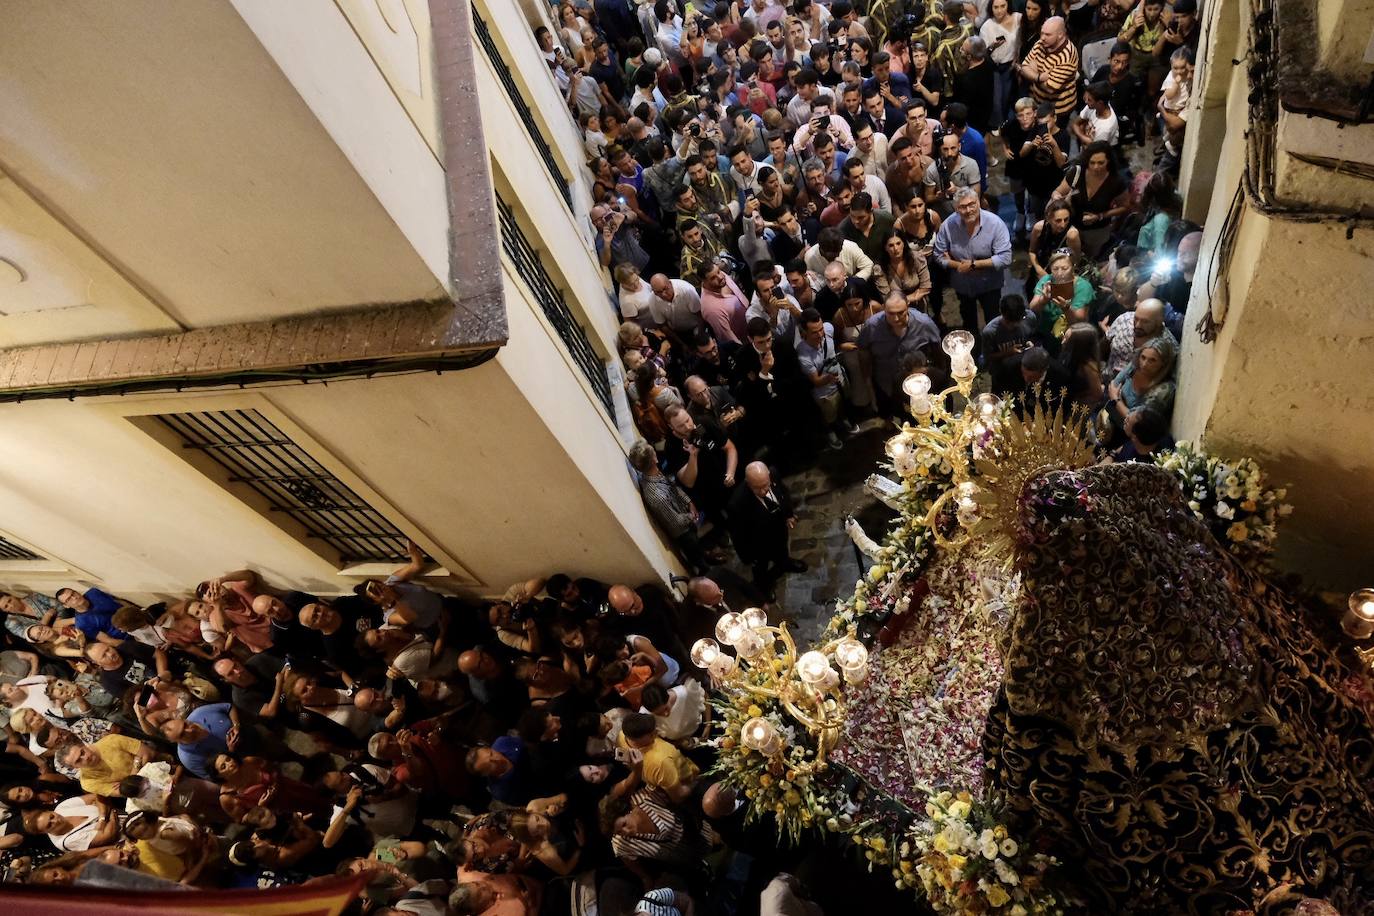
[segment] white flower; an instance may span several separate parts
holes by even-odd
[[[1289,504],[1281,504],[1278,509],[1278,514],[1283,517],[1290,516],[1293,510],[1293,506]]]
[[[1217,516],[1223,519],[1229,520],[1234,517],[1234,510],[1228,503],[1221,501],[1216,504],[1214,511]]]
[[[1011,886],[1017,886],[1020,882],[1019,874],[1009,865],[1002,859],[1000,858],[993,861],[993,866],[999,880],[1004,884]]]
[[[985,842],[980,842],[980,851],[983,857],[989,860],[993,860],[997,858],[998,852],[998,843],[994,840],[990,838]]]
[[[1029,916],[1028,912],[1022,904],[1017,903],[1009,910],[1009,916]]]
[[[1009,857],[1013,857],[1017,854],[1019,847],[1015,840],[1010,837],[1003,839],[1000,845],[1000,850],[1003,856]]]

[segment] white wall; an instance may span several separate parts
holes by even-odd
[[[206,326],[312,312],[335,307],[436,297],[447,274],[447,214],[437,162],[340,11],[326,0],[240,5],[256,16],[257,35],[227,0],[167,4],[148,0],[24,4],[0,28],[0,166],[182,326]],[[112,332],[65,321],[54,312],[46,328],[49,342]]]
[[[1359,230],[1348,240],[1342,224],[1301,222],[1270,218],[1245,206],[1229,262],[1216,251],[1223,223],[1244,170],[1248,85],[1244,68],[1221,66],[1243,49],[1223,46],[1211,49],[1206,97],[1212,101],[1189,123],[1191,152],[1216,159],[1215,178],[1208,173],[1204,244],[1186,323],[1174,431],[1179,438],[1201,439],[1218,454],[1255,457],[1270,474],[1274,486],[1287,486],[1294,513],[1281,530],[1278,558],[1282,566],[1305,573],[1314,583],[1344,590],[1368,584],[1374,542],[1374,396],[1374,256],[1374,232]],[[1289,169],[1285,193],[1318,203],[1328,201],[1339,182],[1316,170]],[[1209,308],[1225,322],[1214,343],[1203,343],[1193,329]],[[1281,133],[1290,138],[1318,136],[1330,126],[1287,124]],[[1242,15],[1238,5],[1227,4],[1223,17]],[[1231,39],[1245,41],[1243,29],[1231,29]]]

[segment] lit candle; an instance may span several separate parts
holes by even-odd
[[[975,342],[973,334],[967,330],[960,329],[949,333],[944,339],[942,347],[951,359],[951,374],[954,378],[964,380],[971,378],[976,374],[976,365],[971,355]]]
[[[910,398],[910,412],[919,420],[929,416],[933,409],[933,404],[930,396],[931,382],[930,377],[922,373],[915,373],[907,378],[902,385],[903,392]]]
[[[973,402],[975,409],[984,423],[994,423],[1002,408],[1002,399],[995,394],[985,393],[976,397]]]
[[[840,668],[846,682],[852,684],[860,683],[866,680],[868,655],[866,648],[858,641],[852,638],[845,638],[836,645],[834,651],[835,660]]]
[[[916,468],[916,460],[912,443],[904,436],[899,434],[887,441],[886,450],[893,463],[894,470],[900,475],[906,477],[914,473]]]
[[[708,671],[711,676],[718,680],[728,679],[736,670],[738,664],[734,656],[722,651],[709,666]]]
[[[690,655],[692,662],[700,668],[709,668],[716,659],[720,656],[721,652],[719,647],[715,640],[708,638],[703,638],[696,641],[691,648]]]
[[[740,657],[748,659],[753,659],[759,656],[764,650],[766,646],[765,640],[756,632],[749,630],[744,633],[736,644],[736,649]]]
[[[799,677],[807,684],[815,685],[823,683],[829,674],[833,674],[826,656],[821,652],[813,650],[805,653],[801,656],[796,665]]]
[[[1353,592],[1349,597],[1347,610],[1342,620],[1342,627],[1348,635],[1357,640],[1367,639],[1374,634],[1374,588],[1365,588]]]
[[[746,721],[741,728],[741,742],[746,747],[758,751],[762,750],[775,742],[776,738],[776,730],[770,721],[761,717],[755,717]]]
[[[755,607],[751,607],[745,609],[742,613],[742,618],[747,626],[755,629],[767,626],[768,622],[767,614],[763,609]]]
[[[719,618],[715,629],[716,637],[724,644],[733,645],[747,632],[749,628],[741,614],[730,611]]]

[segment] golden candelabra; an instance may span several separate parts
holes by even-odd
[[[818,765],[838,741],[845,721],[845,706],[840,684],[858,684],[867,678],[867,649],[851,635],[827,641],[817,648],[800,653],[785,625],[769,626],[765,611],[751,607],[741,613],[727,612],[716,622],[716,639],[703,638],[691,647],[691,661],[707,671],[722,689],[776,701],[790,717],[806,728],[816,740]],[[771,758],[780,755],[786,747],[786,737],[766,718],[759,716],[747,720],[741,728],[740,741],[745,746]],[[734,655],[724,647],[733,647]]]

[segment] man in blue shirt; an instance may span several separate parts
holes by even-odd
[[[979,194],[971,188],[959,188],[954,195],[954,215],[943,221],[935,237],[932,254],[949,272],[950,283],[959,301],[963,327],[978,337],[982,324],[999,311],[1002,290],[1012,258],[1010,238],[1006,224],[994,213],[982,210]],[[978,315],[979,305],[982,310],[982,322]]]
[[[236,750],[239,740],[238,711],[228,703],[206,704],[191,712],[185,719],[172,718],[165,721],[159,729],[163,737],[177,745],[178,757],[187,770],[202,778],[213,778],[212,768],[214,756]]]
[[[113,626],[113,615],[125,604],[119,600],[97,588],[90,588],[83,595],[72,588],[61,588],[55,595],[58,602],[75,613],[73,623],[85,636],[88,642],[97,640],[116,645],[128,638],[128,634]]]
[[[929,356],[937,352],[940,340],[939,329],[931,318],[910,307],[900,290],[892,290],[884,304],[884,311],[866,320],[859,333],[857,347],[869,353],[872,360],[873,385],[880,415],[900,417],[905,409],[900,387],[907,374],[902,363],[909,362],[915,352],[920,351]]]

